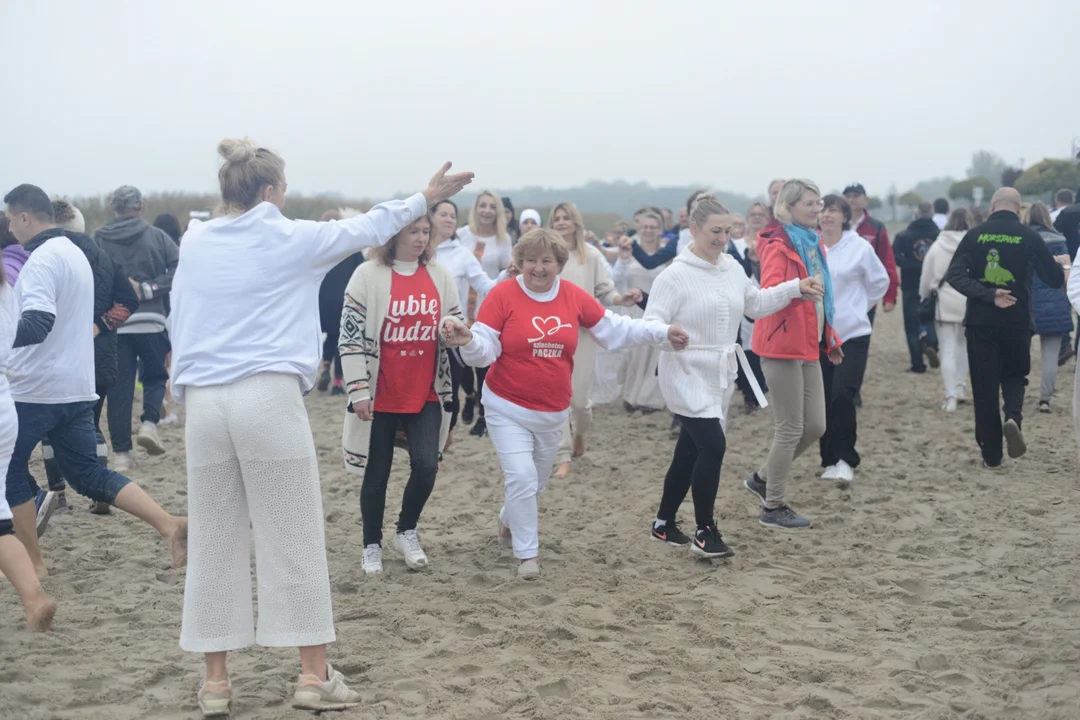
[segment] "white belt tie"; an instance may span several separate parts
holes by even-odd
[[[721,387],[726,390],[730,385],[729,376],[733,373],[737,375],[739,366],[741,366],[761,408],[768,408],[768,403],[762,391],[755,375],[747,360],[744,350],[738,343],[726,345],[691,345],[679,352],[704,351],[716,352],[720,354],[719,362],[724,371],[721,376]],[[676,352],[669,343],[664,343],[660,348],[665,352]],[[685,374],[691,374],[688,368],[681,366]]]

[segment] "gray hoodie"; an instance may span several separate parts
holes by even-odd
[[[178,264],[178,247],[165,232],[146,223],[140,217],[117,217],[94,233],[94,238],[103,251],[133,280],[138,283],[142,297],[138,310],[117,330],[119,334],[160,332],[165,330],[165,320],[168,310],[168,295],[171,289],[173,276]]]

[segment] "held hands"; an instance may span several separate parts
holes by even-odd
[[[474,173],[470,172],[459,173],[450,175],[447,174],[452,166],[452,162],[446,162],[442,167],[430,180],[428,186],[423,192],[429,208],[442,201],[446,200],[460,192],[465,186],[471,183],[474,177]]]
[[[884,312],[887,313],[892,312],[895,308],[895,302],[883,302],[882,307]]]
[[[995,306],[1002,309],[1006,309],[1016,304],[1017,298],[1011,294],[1010,290],[1002,289],[997,289],[995,292],[995,297],[994,302]]]
[[[809,277],[800,279],[799,288],[802,295],[802,299],[810,301],[818,301],[824,294],[824,289],[820,281],[814,277]]]
[[[1069,254],[1061,255],[1054,256],[1054,260],[1061,266],[1066,269],[1070,268],[1071,264],[1071,260]]]
[[[838,365],[842,362],[843,358],[843,353],[841,347],[836,347],[828,351],[828,358],[832,365]]]
[[[470,329],[453,318],[446,318],[443,322],[441,331],[444,344],[451,347],[460,347],[468,344],[472,339],[472,333]]]
[[[633,239],[627,236],[623,236],[618,240],[619,258],[625,260],[630,260],[632,257],[632,253]]]
[[[142,291],[141,284],[129,277],[128,279],[138,299],[141,303],[143,300],[143,295]]]
[[[370,421],[373,419],[373,401],[370,399],[353,402],[352,405],[354,412],[361,420]]]
[[[632,288],[619,298],[619,302],[617,304],[628,307],[633,306],[642,301],[643,297],[643,294],[641,290],[637,288]]]
[[[679,351],[684,350],[689,344],[690,339],[685,330],[676,326],[669,326],[667,337],[669,342],[674,350]]]

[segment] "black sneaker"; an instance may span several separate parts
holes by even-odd
[[[331,391],[331,396],[343,396],[346,394],[344,389],[341,384],[335,383]]]
[[[930,367],[936,369],[940,367],[940,357],[938,348],[933,346],[927,345],[923,351]]]
[[[481,417],[476,420],[474,427],[469,432],[470,436],[479,437],[483,437],[487,435],[486,422],[485,418]]]
[[[651,539],[655,541],[665,542],[670,545],[676,547],[687,547],[691,542],[691,538],[684,533],[679,527],[677,522],[669,521],[659,527],[654,521],[651,531]]]
[[[734,556],[734,551],[724,543],[721,535],[715,526],[710,525],[697,531],[691,546],[691,552],[704,558],[727,558]]]
[[[475,416],[475,398],[471,397],[466,397],[460,418],[463,425],[468,425],[472,424]]]
[[[1044,400],[1039,402],[1038,407],[1038,412],[1045,414],[1049,414],[1052,412],[1051,407],[1049,401]]]
[[[774,509],[763,508],[759,517],[759,522],[762,526],[780,529],[802,529],[811,527],[811,521],[795,512],[785,504]]]
[[[755,472],[745,480],[744,485],[745,489],[756,496],[764,507],[766,500],[766,491],[767,485],[765,481],[760,478],[757,472]]]
[[[1068,363],[1069,360],[1076,356],[1076,354],[1071,348],[1063,349],[1059,355],[1058,362],[1058,366],[1061,367]]]
[[[1009,457],[1014,459],[1023,456],[1026,452],[1026,443],[1021,429],[1016,421],[1012,419],[1008,419],[1005,423],[1003,428],[1003,432],[1007,450]]]

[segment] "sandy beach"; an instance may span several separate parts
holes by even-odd
[[[482,719],[655,718],[922,720],[1080,717],[1080,524],[1077,520],[1077,455],[1070,416],[1074,364],[1063,367],[1053,415],[1037,415],[1038,351],[1026,406],[1029,455],[998,472],[980,469],[969,404],[953,416],[940,412],[941,377],[908,375],[900,311],[878,317],[860,421],[861,467],[852,486],[821,480],[816,451],[799,460],[788,499],[815,522],[811,531],[784,534],[757,525],[758,502],[742,488],[742,479],[764,459],[771,435],[771,416],[734,414],[716,510],[721,532],[737,554],[731,561],[706,562],[647,538],[671,451],[668,413],[629,417],[618,404],[598,408],[588,453],[566,481],[554,482],[541,502],[542,579],[532,584],[514,579],[512,558],[494,539],[503,483],[489,440],[459,436],[421,521],[420,535],[433,567],[415,574],[388,548],[386,573],[375,580],[362,577],[358,480],[341,467],[340,438],[343,400],[312,392],[307,401],[320,459],[338,641],[329,659],[364,696],[364,706],[333,717]],[[200,717],[194,699],[202,677],[202,659],[177,647],[185,571],[170,570],[168,553],[151,529],[124,515],[97,517],[87,511],[88,502],[69,492],[74,511],[55,515],[42,545],[52,572],[45,589],[60,604],[52,634],[28,633],[12,586],[0,582],[0,717],[24,720],[176,720]],[[294,650],[253,648],[231,655],[235,718],[277,720],[309,716],[288,706],[299,663]],[[170,453],[152,460],[140,452],[133,476],[171,512],[186,512],[182,424],[161,428]],[[387,526],[393,528],[408,459],[399,451],[388,500]],[[680,517],[693,525],[689,500]]]

